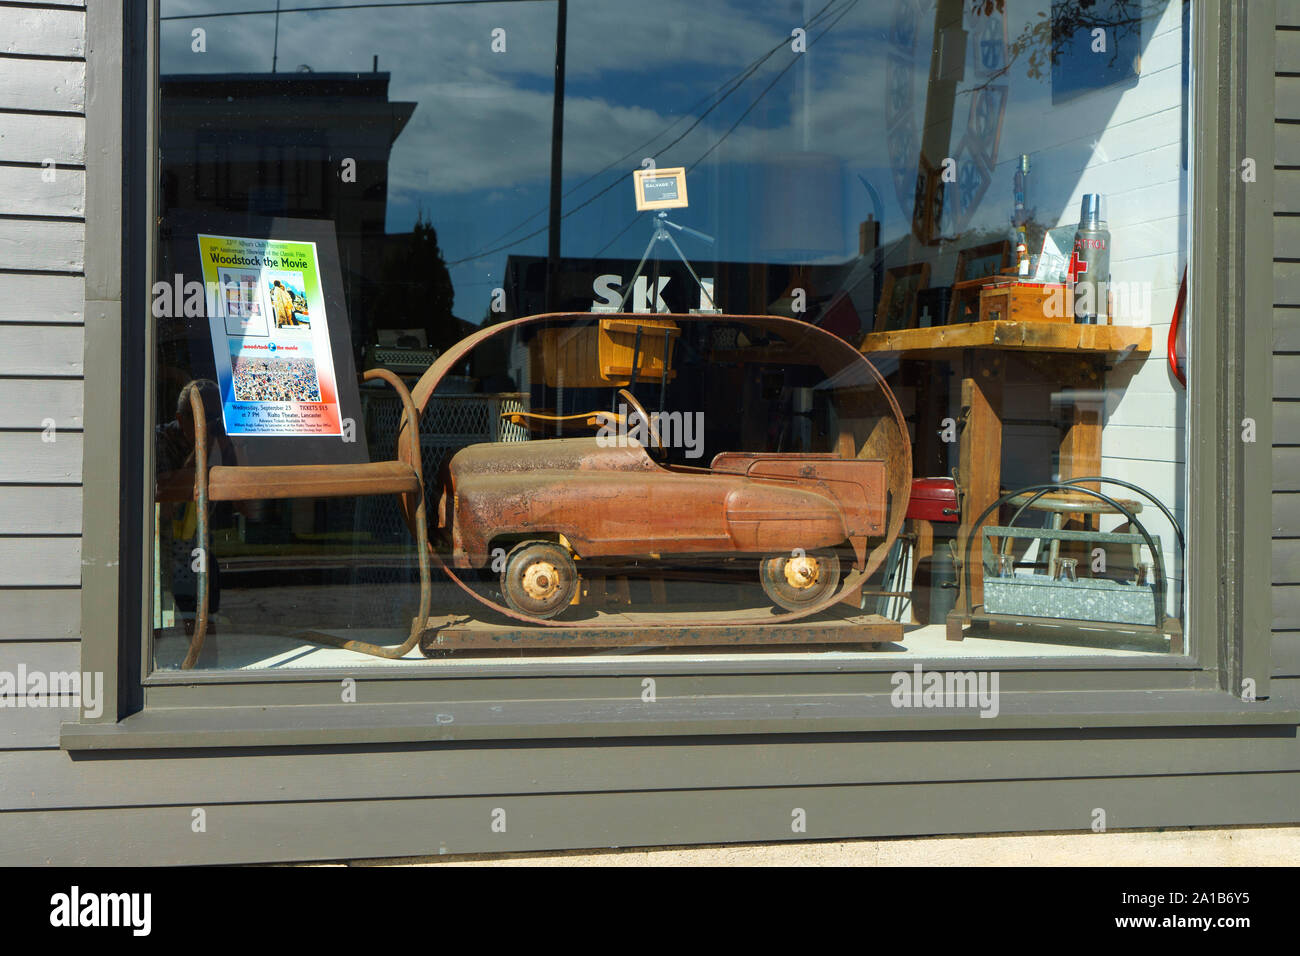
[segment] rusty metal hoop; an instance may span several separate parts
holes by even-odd
[[[804,609],[776,615],[770,613],[728,621],[734,625],[789,623],[816,614],[857,595],[865,581],[879,568],[902,527],[911,487],[911,445],[906,422],[894,394],[873,364],[853,346],[824,329],[801,320],[771,315],[657,314],[656,318],[670,318],[675,322],[740,322],[792,339],[809,348],[831,380],[838,379],[845,385],[870,382],[878,388],[891,415],[880,417],[856,453],[856,457],[884,459],[889,480],[889,515],[885,537],[864,560],[863,565],[845,576],[839,590]],[[572,312],[531,315],[480,328],[443,352],[412,389],[416,424],[441,381],[484,341],[524,326],[560,322],[592,322],[599,316]],[[584,622],[556,621],[519,613],[483,595],[463,581],[426,536],[432,563],[443,571],[457,587],[494,612],[513,620],[537,627],[568,628],[587,626]],[[646,627],[690,627],[691,621],[665,620],[644,623]],[[415,515],[403,501],[404,516],[414,532]],[[403,457],[417,442],[399,440],[398,446]],[[412,425],[404,415],[401,427],[403,433]],[[855,382],[854,369],[867,374]]]

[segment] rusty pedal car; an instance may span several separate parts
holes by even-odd
[[[438,514],[450,539],[455,567],[485,569],[504,551],[499,581],[506,604],[515,611],[543,619],[556,617],[572,604],[579,584],[578,562],[606,562],[630,559],[665,560],[682,555],[756,558],[760,582],[770,601],[789,612],[810,608],[835,591],[841,576],[839,551],[851,548],[857,567],[865,564],[868,539],[886,534],[887,478],[884,461],[825,453],[720,453],[705,467],[658,463],[646,447],[631,439],[616,442],[599,436],[466,446],[450,460]],[[653,421],[629,392],[620,393],[643,422]],[[651,447],[659,441],[651,430]]]

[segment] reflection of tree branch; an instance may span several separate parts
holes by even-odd
[[[983,82],[975,86],[957,92],[957,95],[973,94],[986,89],[995,81],[1007,74],[1014,62],[1014,58],[1010,58],[1004,66],[991,75]]]
[[[1039,12],[1037,20],[1024,26],[1019,36],[1009,44],[1006,66],[980,85],[966,92],[982,89],[1010,69],[1022,55],[1028,52],[1026,75],[1032,79],[1042,79],[1045,69],[1060,56],[1066,44],[1081,31],[1090,32],[1098,28],[1116,31],[1138,29],[1143,21],[1156,15],[1166,4],[1165,0],[1111,0],[1105,13],[1098,9],[1102,0],[1065,0],[1053,4],[1050,14]],[[977,17],[988,17],[997,13],[1005,16],[1005,0],[971,0],[970,13]],[[1119,43],[1114,42],[1110,62],[1112,66],[1119,53]]]

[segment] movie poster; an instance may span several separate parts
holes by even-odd
[[[226,433],[232,436],[342,436],[342,422],[315,243],[199,234],[198,241],[205,286],[216,290],[215,303],[209,295],[209,321]]]

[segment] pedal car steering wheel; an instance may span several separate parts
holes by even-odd
[[[651,445],[648,451],[652,450],[660,452],[664,451],[655,420],[647,413],[639,401],[628,388],[619,389],[618,396],[627,403],[640,418],[644,422],[651,439]]]

